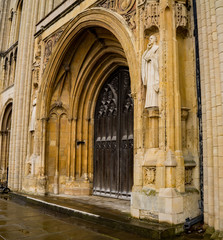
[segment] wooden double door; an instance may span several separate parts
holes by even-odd
[[[128,68],[119,68],[106,81],[101,90],[97,101],[95,113],[95,130],[94,163],[94,173],[93,194],[96,195],[106,196],[118,198],[130,198],[132,185],[133,185],[133,101],[131,97],[130,80]]]

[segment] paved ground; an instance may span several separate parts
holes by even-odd
[[[83,220],[68,216],[55,216],[46,212],[45,213],[43,208],[41,211],[32,207],[27,206],[15,203],[10,200],[5,200],[0,198],[0,240],[21,240],[25,239],[30,240],[73,240],[71,239],[80,240],[145,240],[150,238],[143,238],[136,235],[132,234],[122,231],[113,229],[93,223],[87,222]],[[200,235],[186,235],[176,238],[176,240],[188,240],[205,239]],[[100,199],[97,200],[100,202]]]
[[[135,235],[126,233],[121,231],[115,231],[109,228],[86,222],[82,220],[69,217],[58,217],[50,215],[36,209],[27,206],[23,206],[13,202],[9,200],[0,199],[0,239],[3,240],[7,239],[8,240],[24,239],[31,240],[72,240],[72,239],[79,240],[103,240],[122,239],[135,240],[135,239],[142,240],[146,239]]]

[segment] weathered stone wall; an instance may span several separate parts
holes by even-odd
[[[223,60],[222,56],[223,48],[223,21],[222,17],[223,11],[223,1],[218,0],[216,1],[210,1],[201,0],[197,1],[198,15],[199,40],[201,75],[202,99],[203,137],[204,161],[204,212],[205,222],[212,226],[217,230],[223,230],[223,210],[222,206],[223,200],[223,187],[222,183],[223,171],[222,160],[223,152],[223,135],[222,137],[223,131],[222,106],[223,100],[222,96],[223,86],[223,71],[222,64]]]

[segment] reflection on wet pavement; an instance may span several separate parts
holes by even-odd
[[[8,201],[0,198],[0,240],[14,240],[18,239],[35,240],[73,240],[71,239],[80,240],[144,240],[149,238],[144,238],[133,234],[99,225],[94,223],[87,222],[83,220],[68,216],[57,216],[51,215],[43,209],[41,211],[37,209],[31,207],[18,204],[13,202],[9,200]],[[206,239],[201,236],[197,235],[183,235],[185,236],[178,237],[174,240],[187,240]]]
[[[27,206],[23,206],[8,200],[8,201],[0,199],[0,239],[14,240],[19,239],[35,240],[39,239],[44,240],[73,240],[71,239],[80,240],[101,240],[124,239],[132,240],[135,239],[143,240],[146,239],[134,235],[119,231],[115,231],[111,229],[102,226],[98,226],[95,224],[85,222],[79,219],[68,217],[57,217],[49,215],[41,211],[32,208]]]

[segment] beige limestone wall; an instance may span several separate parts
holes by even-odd
[[[222,192],[222,148],[223,131],[222,106],[222,69],[221,65],[222,59],[221,54],[223,50],[222,41],[223,31],[222,27],[223,21],[222,17],[223,11],[223,1],[209,1],[202,0],[197,1],[198,15],[199,40],[201,75],[202,99],[203,136],[204,156],[204,212],[205,222],[217,230],[223,230],[222,213],[222,203],[223,199]]]
[[[23,11],[21,17],[21,25],[26,27],[21,29],[19,37],[18,50],[18,58],[17,60],[19,64],[17,66],[15,76],[15,84],[14,101],[12,123],[11,145],[10,148],[10,163],[9,186],[12,188],[17,190],[21,189],[22,185],[22,181],[24,162],[27,150],[27,141],[28,125],[30,102],[30,95],[32,70],[32,66],[34,35],[34,30],[35,24],[37,20],[37,9],[36,5],[39,1],[23,1]]]

